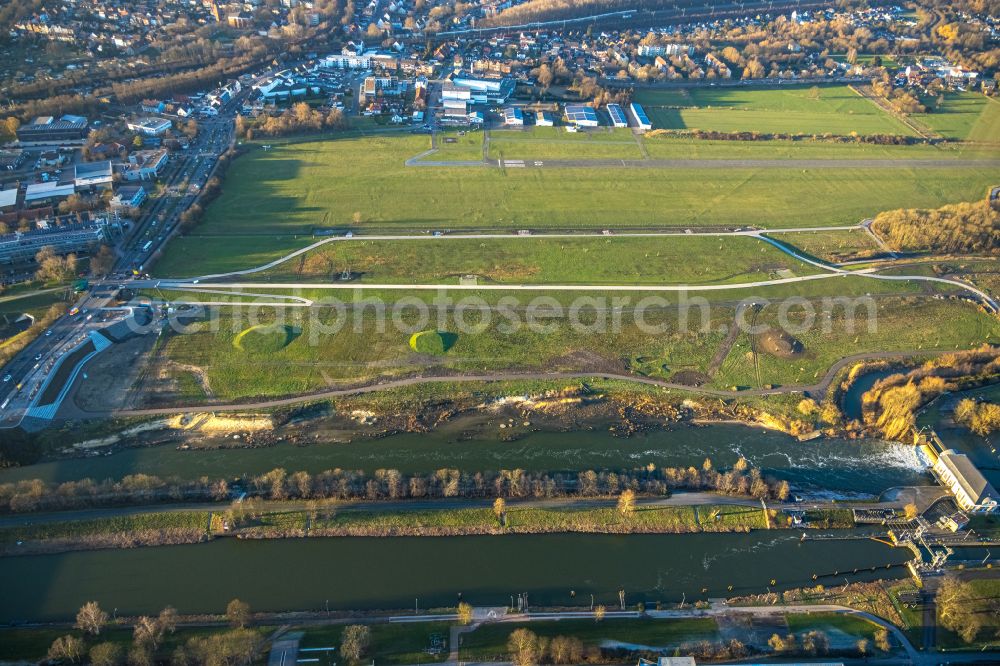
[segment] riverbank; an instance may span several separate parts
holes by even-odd
[[[641,500],[629,514],[618,510],[614,500],[591,499],[584,502],[521,502],[506,506],[501,518],[490,506],[428,507],[426,501],[411,508],[404,503],[387,503],[378,509],[333,503],[297,502],[284,504],[271,502],[267,510],[251,502],[213,511],[191,511],[153,512],[77,521],[53,521],[0,528],[0,555],[10,556],[119,548],[192,544],[224,537],[253,540],[334,537],[435,537],[569,533],[602,534],[662,534],[729,533],[797,527],[823,529],[853,527],[852,510],[843,507],[803,511],[800,524],[795,525],[790,514],[778,509],[764,509],[751,498],[728,498],[728,503],[711,503],[710,497],[698,497],[699,502],[685,505],[667,505],[665,500]]]

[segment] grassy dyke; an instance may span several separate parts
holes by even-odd
[[[148,545],[162,545],[197,542],[207,537],[210,514],[206,512],[153,512],[88,520],[75,521],[45,522],[16,527],[0,528],[0,553],[9,555],[111,547],[123,548]]]
[[[715,505],[652,507],[640,505],[632,516],[624,516],[613,507],[563,507],[559,508],[513,507],[508,510],[506,526],[502,526],[490,508],[408,510],[395,512],[347,510],[326,517],[321,510],[315,517],[303,511],[266,513],[238,530],[239,536],[247,538],[278,538],[284,536],[445,536],[489,534],[531,534],[568,532],[625,534],[641,533],[747,532],[753,529],[767,529],[762,509],[750,506]]]
[[[679,236],[673,237],[545,238],[486,239],[362,240],[330,243],[252,277],[254,281],[293,279],[331,279],[346,270],[361,274],[361,282],[410,284],[419,283],[458,284],[459,276],[474,275],[489,283],[576,284],[716,284],[739,283],[775,279],[782,270],[797,275],[815,274],[818,269],[796,259],[763,241],[747,237],[728,237]],[[698,262],[689,261],[694,255],[700,258]]]

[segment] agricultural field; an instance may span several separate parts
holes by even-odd
[[[934,207],[950,202],[979,199],[995,179],[995,170],[988,165],[959,168],[842,169],[755,168],[703,171],[699,169],[525,169],[405,167],[404,161],[429,148],[429,137],[408,135],[359,137],[295,143],[274,143],[267,153],[251,145],[229,170],[221,196],[208,206],[202,223],[185,237],[172,241],[156,269],[157,275],[192,275],[274,259],[310,241],[299,237],[323,230],[355,228],[397,233],[441,229],[515,230],[520,229],[675,227],[756,225],[771,228],[855,223],[881,210],[906,206]]]
[[[672,129],[696,129],[727,132],[754,131],[763,133],[861,135],[884,134],[912,136],[913,132],[904,124],[845,86],[791,86],[773,89],[755,89],[729,87],[665,90],[643,90],[636,93],[635,100],[643,105],[655,128]]]
[[[922,102],[929,107],[929,113],[913,114],[912,118],[936,133],[953,140],[996,144],[1000,143],[1000,102],[977,93],[967,92],[948,92],[943,95],[943,103],[938,106],[937,99],[926,99]]]
[[[579,284],[715,284],[740,283],[815,273],[819,270],[753,237],[678,236],[668,237],[640,237],[472,239],[430,238],[409,240],[364,240],[336,241],[298,256],[253,278],[267,280],[328,280],[346,271],[360,275],[361,281],[383,284],[441,283],[456,284],[461,276],[475,276],[488,283]],[[693,256],[702,257],[697,263],[688,260]]]

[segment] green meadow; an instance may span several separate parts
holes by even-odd
[[[315,230],[348,230],[405,233],[452,229],[511,231],[522,229],[582,229],[754,225],[766,228],[851,224],[882,210],[906,206],[933,207],[951,202],[979,199],[995,179],[995,169],[988,165],[956,168],[838,169],[771,168],[697,169],[527,169],[404,167],[405,160],[429,148],[429,137],[383,135],[273,144],[267,153],[250,144],[229,170],[221,196],[208,206],[202,223],[185,237],[172,241],[155,270],[158,275],[190,275],[259,265],[305,245]]]
[[[269,270],[255,279],[329,281],[347,270],[361,275],[361,282],[410,284],[415,283],[457,284],[461,276],[474,276],[486,283],[581,284],[713,284],[740,283],[816,273],[818,269],[797,260],[765,242],[750,237],[680,236],[664,237],[628,237],[476,239],[433,238],[405,240],[366,240],[334,241]]]
[[[792,334],[803,346],[797,354],[785,356],[764,350],[761,341],[740,333],[731,348],[723,344],[735,317],[736,303],[716,302],[684,310],[672,294],[667,303],[646,301],[641,319],[632,310],[646,295],[634,294],[623,303],[624,312],[613,316],[608,309],[613,295],[590,294],[587,304],[574,313],[564,307],[561,314],[546,314],[558,301],[552,297],[528,313],[534,294],[506,294],[506,304],[494,293],[491,302],[504,306],[488,308],[485,299],[458,312],[449,304],[429,312],[437,329],[455,334],[446,352],[436,355],[415,352],[408,343],[412,332],[429,328],[410,300],[395,308],[390,301],[381,317],[375,303],[354,302],[341,311],[261,308],[252,319],[265,324],[281,318],[300,333],[283,348],[269,354],[249,354],[232,343],[246,327],[246,317],[224,308],[216,325],[198,323],[187,333],[168,336],[160,360],[163,374],[179,379],[195,366],[203,370],[214,395],[220,399],[302,394],[355,381],[371,381],[417,373],[458,373],[610,371],[670,380],[677,372],[695,372],[720,389],[756,387],[759,368],[761,385],[813,384],[838,360],[851,354],[875,351],[929,352],[971,348],[986,342],[1000,342],[1000,324],[967,303],[901,295],[874,295],[871,305],[826,301],[818,298],[786,308]],[[782,301],[773,297],[754,323],[781,327]],[[816,314],[813,325],[802,325],[806,309]],[[767,289],[743,295],[761,303]],[[944,319],[951,324],[944,330],[938,324]],[[853,278],[837,278],[821,282],[847,281]]]
[[[948,139],[981,143],[1000,144],[1000,103],[979,93],[967,92],[948,92],[943,95],[941,105],[936,98],[924,99],[924,104],[930,108],[927,113],[912,115],[913,119]]]
[[[670,129],[696,129],[727,132],[754,131],[765,133],[862,135],[885,134],[912,136],[913,132],[904,124],[845,86],[793,86],[765,89],[728,86],[670,90],[641,90],[636,95],[636,101],[643,105],[655,128]]]

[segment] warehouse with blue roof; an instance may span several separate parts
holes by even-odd
[[[594,108],[586,105],[567,105],[564,110],[565,120],[567,123],[584,127],[597,127],[599,124],[597,114]]]
[[[644,130],[648,130],[652,129],[651,123],[643,108],[638,104],[633,101],[630,105],[630,109],[638,128]]]
[[[627,118],[625,113],[621,106],[617,104],[608,104],[606,108],[611,120],[612,126],[618,128],[626,128],[628,124]]]

